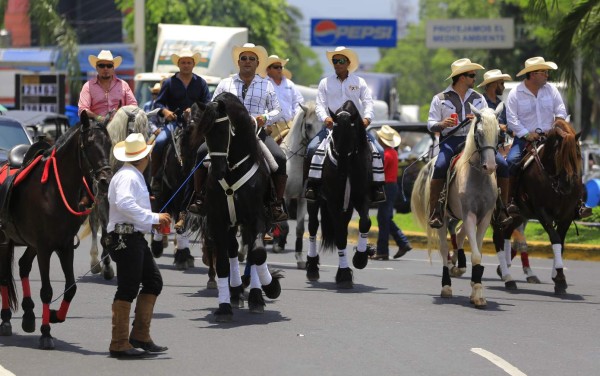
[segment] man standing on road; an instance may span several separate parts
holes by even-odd
[[[80,116],[82,111],[86,110],[89,117],[101,123],[106,120],[106,116],[115,112],[122,106],[131,105],[138,106],[137,101],[129,85],[124,81],[116,77],[115,71],[122,62],[122,58],[118,56],[115,58],[109,50],[102,50],[97,56],[89,55],[88,60],[92,67],[94,67],[98,73],[96,77],[86,82],[83,87],[80,93],[78,105],[78,115]]]

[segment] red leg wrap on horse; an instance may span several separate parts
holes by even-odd
[[[9,309],[9,299],[8,288],[7,286],[3,286],[1,287],[0,288],[0,292],[2,300],[2,309]]]
[[[64,321],[66,318],[67,313],[70,305],[70,303],[64,300],[61,303],[61,305],[59,310],[57,313],[57,318],[62,321]]]
[[[28,278],[24,278],[21,280],[23,292],[23,298],[31,297],[30,285],[29,280]]]
[[[48,304],[43,304],[42,321],[42,325],[49,325],[50,321],[50,305]]]
[[[525,267],[530,267],[528,256],[528,254],[529,253],[521,251],[521,258],[522,266]]]
[[[451,240],[453,247],[455,250],[458,249],[456,237],[456,234],[451,234]]]

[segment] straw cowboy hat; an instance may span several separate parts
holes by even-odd
[[[398,132],[388,125],[383,125],[380,129],[376,131],[377,136],[378,136],[381,142],[390,147],[395,148],[400,145],[401,141],[401,137]]]
[[[161,83],[159,82],[156,82],[152,88],[149,88],[150,92],[154,94],[158,94],[160,91],[161,87]]]
[[[147,156],[153,148],[154,144],[148,145],[141,133],[132,133],[123,141],[117,143],[113,149],[113,154],[116,159],[123,162],[130,162],[139,160]]]
[[[352,50],[343,46],[339,46],[333,51],[326,51],[326,55],[329,62],[333,66],[332,60],[333,56],[338,54],[343,55],[351,61],[348,67],[348,72],[353,72],[357,70],[359,66],[359,59],[357,54]]]
[[[485,71],[483,78],[485,79],[476,87],[483,87],[488,84],[499,80],[508,81],[512,80],[511,76],[507,74],[503,74],[500,69],[493,69],[486,72]]]
[[[287,78],[285,79],[291,80],[293,75],[291,71],[287,69],[284,68],[282,71],[283,75]]]
[[[458,75],[471,71],[475,70],[486,69],[479,64],[472,63],[470,59],[466,58],[462,58],[453,62],[451,66],[451,74],[446,80]]]
[[[119,67],[121,65],[122,61],[122,57],[119,56],[113,57],[111,51],[107,50],[101,50],[98,56],[90,55],[88,56],[88,60],[92,67],[96,68],[97,62],[100,61],[109,61],[113,63],[115,69]]]
[[[188,49],[182,49],[179,54],[172,54],[171,57],[171,61],[176,65],[178,65],[179,60],[182,58],[192,58],[194,61],[194,65],[198,64],[201,58],[201,56],[198,52],[194,53],[190,50]]]
[[[237,66],[239,60],[240,54],[244,52],[251,52],[255,54],[258,58],[258,65],[256,71],[258,73],[266,72],[268,56],[268,54],[265,48],[261,46],[257,46],[252,43],[246,43],[242,46],[234,46],[232,53],[232,57],[234,62]]]
[[[280,63],[284,68],[285,66],[289,60],[290,59],[283,59],[278,57],[278,55],[271,55],[266,59],[265,69],[263,73],[261,73],[262,78],[267,76],[267,71],[268,67],[276,63]]]
[[[559,67],[555,63],[550,61],[545,61],[544,57],[534,57],[526,60],[525,64],[525,68],[519,72],[516,76],[520,76],[526,73],[538,70],[555,70]]]

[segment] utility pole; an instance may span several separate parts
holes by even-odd
[[[145,0],[135,0],[134,9],[134,32],[135,54],[135,73],[140,73],[146,71],[145,66]]]

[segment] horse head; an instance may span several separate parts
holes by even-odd
[[[464,155],[470,159],[476,152],[479,156],[479,166],[482,172],[486,174],[490,174],[494,173],[497,167],[495,158],[497,149],[499,128],[498,117],[503,108],[502,103],[495,111],[490,108],[486,108],[479,110],[471,104],[471,112],[475,115],[471,122],[471,127],[466,140]]]
[[[330,113],[334,123],[332,134],[333,151],[339,157],[343,159],[352,155],[357,154],[361,145],[361,141],[365,141],[366,133],[358,110],[353,102],[348,100],[334,113]]]
[[[109,161],[109,156],[111,155],[112,141],[105,126],[97,124],[92,125],[86,111],[83,111],[80,118],[81,124],[80,129],[81,135],[79,139],[79,153],[81,167],[85,172],[87,170],[86,175],[92,178],[99,193],[104,195],[108,190],[108,186],[113,173]]]
[[[562,193],[568,194],[573,186],[581,180],[582,159],[580,150],[578,144],[578,136],[568,122],[558,118],[554,123],[554,127],[546,135],[546,139],[544,148],[541,153],[541,158],[545,168],[558,179],[558,184]]]
[[[141,133],[148,140],[148,118],[145,112],[137,106],[131,105],[120,107],[106,126],[109,135],[113,146],[117,143],[125,140],[129,134],[136,133]],[[115,172],[122,164],[111,153],[110,158],[110,164]]]

